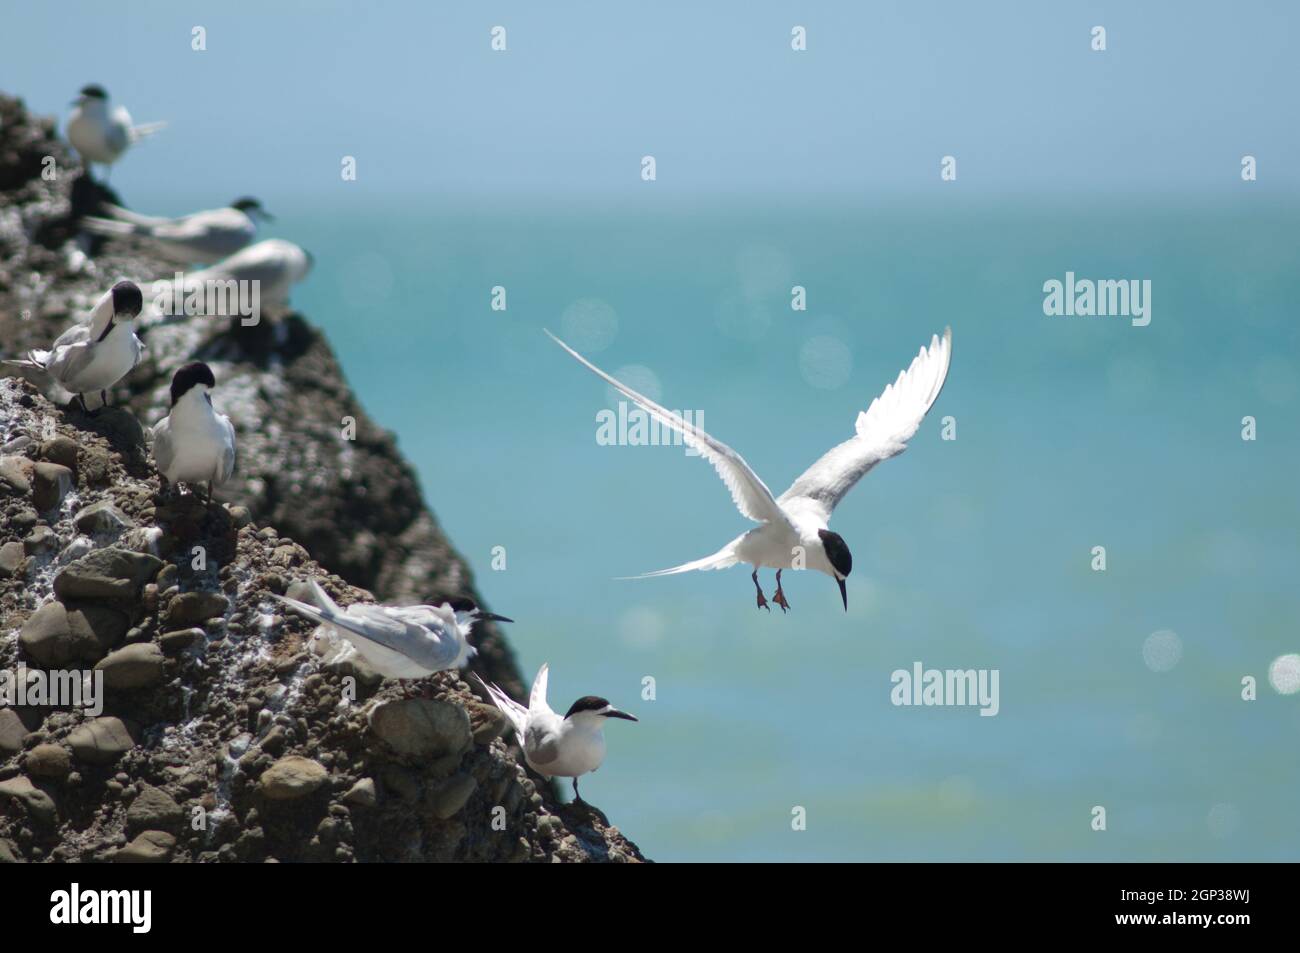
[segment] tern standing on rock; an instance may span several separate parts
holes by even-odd
[[[68,140],[86,162],[88,172],[90,163],[97,162],[111,170],[111,165],[134,143],[161,130],[167,124],[162,121],[135,126],[128,111],[120,105],[110,110],[107,93],[102,86],[92,84],[84,87],[72,104],[74,108],[67,125]]]
[[[236,456],[235,430],[228,417],[215,411],[209,391],[216,385],[214,375],[206,363],[194,362],[184,366],[175,373],[171,386],[171,408],[169,414],[153,427],[153,451],[157,468],[166,483],[184,482],[191,485],[202,482],[208,483],[207,501],[211,500],[212,491],[230,478],[235,468]]]
[[[577,778],[600,768],[607,749],[602,727],[609,717],[638,722],[636,717],[613,707],[605,698],[587,695],[574,702],[564,717],[559,716],[547,703],[548,665],[543,664],[533,684],[527,708],[512,699],[496,686],[476,677],[498,709],[505,715],[514,729],[528,764],[545,777],[572,777],[575,799],[581,803]]]
[[[470,599],[457,599],[437,605],[401,607],[354,603],[345,610],[339,607],[315,580],[309,580],[315,605],[278,595],[273,598],[320,625],[319,634],[343,645],[343,653],[336,660],[359,654],[383,677],[398,679],[421,678],[438,671],[464,667],[477,652],[467,639],[474,623],[481,620],[512,622],[509,618],[481,610]]]
[[[89,413],[84,394],[99,392],[103,404],[107,404],[107,390],[127,375],[140,361],[144,346],[133,330],[143,307],[142,292],[133,281],[120,281],[101,297],[91,311],[88,321],[72,327],[57,338],[50,350],[31,350],[25,359],[4,362],[13,366],[43,371],[80,401],[83,411]]]
[[[736,451],[600,370],[547,330],[547,334],[573,357],[642,408],[656,420],[682,434],[683,440],[711,463],[728,488],[740,514],[762,525],[733,540],[717,553],[689,563],[634,578],[643,578],[700,570],[724,569],[742,562],[752,565],[758,608],[769,608],[756,576],[760,567],[775,568],[777,586],[773,599],[785,612],[789,607],[781,587],[781,571],[788,568],[813,569],[835,578],[847,612],[846,580],[852,569],[852,556],[842,536],[827,529],[833,509],[862,477],[880,462],[903,452],[941,391],[949,368],[951,353],[951,329],[946,329],[942,339],[934,335],[928,348],[922,348],[909,367],[857,416],[854,436],[828,451],[801,475],[779,498],[775,498],[765,484]]]
[[[246,197],[232,202],[228,207],[197,212],[175,219],[141,215],[109,203],[101,206],[107,217],[86,217],[80,222],[86,231],[106,237],[137,236],[148,242],[155,253],[166,261],[182,266],[193,264],[208,265],[236,252],[248,245],[256,238],[258,219],[273,220],[257,199]]]

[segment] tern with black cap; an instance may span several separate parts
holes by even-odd
[[[515,732],[527,763],[545,777],[572,777],[575,799],[581,803],[577,778],[600,768],[607,751],[603,728],[608,718],[638,721],[636,717],[613,706],[602,696],[585,696],[576,700],[562,718],[547,703],[548,665],[542,664],[533,684],[527,708],[512,699],[497,686],[475,676],[496,706],[506,717]]]
[[[92,309],[87,320],[72,327],[59,336],[50,349],[29,351],[25,359],[6,361],[10,365],[44,372],[80,401],[83,411],[90,412],[83,395],[99,392],[102,404],[107,404],[107,390],[127,375],[140,361],[145,346],[135,334],[135,323],[143,309],[143,296],[135,282],[123,280],[117,283],[101,297]]]
[[[343,661],[355,655],[362,656],[382,677],[398,679],[417,679],[439,671],[464,667],[478,651],[468,641],[474,624],[486,620],[513,622],[509,618],[482,610],[469,598],[458,598],[434,604],[399,607],[359,603],[341,609],[313,578],[308,584],[315,605],[283,596],[273,596],[280,602],[319,625],[314,637],[325,642],[323,654],[331,661]]]
[[[210,502],[212,490],[228,481],[234,472],[236,460],[236,441],[234,428],[229,418],[214,409],[210,392],[215,385],[215,377],[209,366],[201,362],[192,362],[175,371],[170,389],[171,405],[169,414],[152,428],[153,452],[157,468],[164,481],[164,491],[168,483],[207,484],[207,498]]]
[[[712,555],[688,563],[633,578],[645,578],[701,570],[724,569],[740,563],[752,565],[758,607],[770,609],[757,578],[759,568],[776,568],[776,589],[773,599],[785,612],[789,607],[781,586],[782,569],[813,569],[835,578],[847,612],[846,580],[852,570],[852,555],[843,537],[827,528],[832,511],[859,479],[880,462],[903,452],[941,391],[949,369],[951,353],[951,329],[946,329],[942,338],[933,335],[929,347],[921,349],[908,368],[857,416],[854,436],[823,454],[778,499],[736,451],[600,370],[547,330],[547,334],[573,357],[647,412],[652,418],[682,435],[683,441],[711,463],[728,488],[740,514],[760,524]]]
[[[256,198],[242,197],[223,208],[200,211],[178,218],[144,216],[107,202],[101,206],[103,217],[88,216],[81,220],[82,228],[93,234],[115,238],[134,236],[146,241],[157,256],[177,265],[211,264],[240,250],[255,240],[259,220],[274,220]]]
[[[97,162],[111,170],[111,165],[119,159],[129,146],[155,133],[165,127],[165,121],[135,125],[125,107],[110,108],[108,94],[102,86],[92,84],[84,86],[72,104],[74,108],[67,125],[67,139],[85,161],[88,172],[90,163]]]

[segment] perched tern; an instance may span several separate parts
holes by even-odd
[[[103,209],[108,217],[85,217],[81,223],[87,232],[108,237],[138,236],[148,242],[158,257],[178,265],[211,264],[242,249],[255,239],[258,219],[273,220],[257,199],[244,197],[233,202],[227,207],[197,212],[178,218],[168,218],[144,216],[105,202]]]
[[[315,580],[309,580],[315,606],[291,598],[273,597],[319,625],[316,635],[334,644],[339,650],[331,659],[342,660],[359,654],[383,677],[398,679],[420,678],[439,671],[464,667],[477,652],[467,639],[475,622],[482,620],[513,622],[509,618],[481,610],[470,599],[458,599],[436,605],[400,607],[355,603],[342,610]]]
[[[761,525],[741,535],[711,556],[634,578],[644,578],[700,570],[722,569],[741,563],[752,565],[758,607],[770,609],[758,581],[759,568],[776,568],[775,601],[785,612],[789,607],[781,587],[781,570],[788,568],[812,568],[836,579],[847,612],[846,580],[852,569],[852,555],[843,537],[827,528],[832,511],[859,479],[880,462],[903,452],[941,391],[948,372],[951,353],[951,329],[946,329],[942,339],[934,335],[928,348],[922,348],[907,369],[857,416],[854,436],[826,452],[777,499],[736,451],[600,370],[547,330],[547,334],[573,357],[666,426],[680,433],[686,443],[712,464],[728,488],[741,514]]]
[[[157,132],[165,126],[165,121],[134,125],[128,111],[120,105],[110,110],[107,93],[101,86],[92,84],[83,88],[72,104],[74,108],[68,120],[67,129],[68,140],[87,164],[98,162],[109,168],[134,143]]]
[[[193,292],[226,285],[230,282],[255,283],[260,304],[287,304],[290,288],[307,276],[313,264],[313,257],[298,245],[282,239],[267,239],[245,247],[209,267],[182,275],[180,282],[162,279],[153,283],[153,290],[161,308],[174,314],[180,311],[180,299]]]
[[[171,385],[171,407],[168,415],[152,427],[153,452],[157,468],[165,482],[194,484],[207,481],[209,501],[214,489],[229,480],[235,468],[236,456],[235,432],[229,417],[215,412],[209,390],[215,386],[214,374],[205,363],[193,362],[175,372]]]
[[[607,717],[638,721],[636,717],[613,707],[606,699],[596,696],[585,696],[576,700],[562,718],[547,704],[548,665],[543,663],[532,686],[528,708],[512,699],[498,687],[475,676],[496,706],[508,719],[516,734],[527,763],[545,777],[572,777],[575,797],[579,802],[578,777],[600,768],[607,750],[603,729]]]
[[[138,286],[132,281],[120,281],[101,297],[91,311],[87,321],[77,324],[60,335],[49,350],[31,350],[25,359],[5,362],[10,365],[43,371],[80,401],[83,411],[90,413],[83,395],[99,391],[102,403],[107,404],[107,390],[128,374],[140,361],[144,346],[135,333],[135,322],[143,308],[143,296]]]

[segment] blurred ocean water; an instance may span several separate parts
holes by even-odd
[[[554,706],[597,692],[643,719],[610,725],[607,763],[582,790],[655,859],[1300,859],[1299,697],[1270,686],[1269,664],[1300,649],[1296,477],[1300,469],[1296,209],[1271,202],[1194,207],[1172,202],[1042,206],[971,202],[876,207],[698,206],[448,207],[431,202],[321,209],[280,203],[281,233],[312,249],[318,264],[295,303],[328,332],[354,388],[418,466],[426,494],[494,608],[519,620],[509,633],[528,675],[549,661]],[[777,494],[826,448],[852,434],[853,420],[931,337],[951,324],[955,351],[946,389],[909,450],[864,478],[832,520],[855,554],[846,615],[830,578],[787,573],[790,615],[757,612],[747,569],[632,582],[612,579],[704,556],[747,527],[709,466],[677,447],[598,444],[597,412],[614,405],[606,387],[544,337],[548,326],[601,366],[675,409],[695,411],[708,431],[737,448]],[[1073,271],[1079,278],[1151,280],[1150,326],[1119,317],[1046,317],[1043,284]],[[891,673],[913,667],[998,670],[1001,711],[892,705]],[[793,286],[806,288],[807,311],[791,310]],[[1242,700],[1244,676],[1258,681],[1257,701]],[[1257,440],[1242,441],[1244,416],[1256,418]],[[1105,807],[1106,831],[1092,830],[1093,807]],[[506,311],[490,309],[496,286],[506,289]],[[1106,547],[1106,571],[1092,570],[1096,546]],[[948,416],[957,439],[940,439]]]

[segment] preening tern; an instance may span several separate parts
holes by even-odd
[[[87,321],[77,324],[60,335],[49,350],[31,350],[23,360],[5,361],[10,365],[43,371],[80,401],[83,411],[90,413],[83,394],[99,392],[103,403],[107,403],[107,390],[128,374],[140,361],[144,346],[133,330],[143,307],[143,296],[138,286],[132,281],[120,281],[101,297],[91,311]]]

